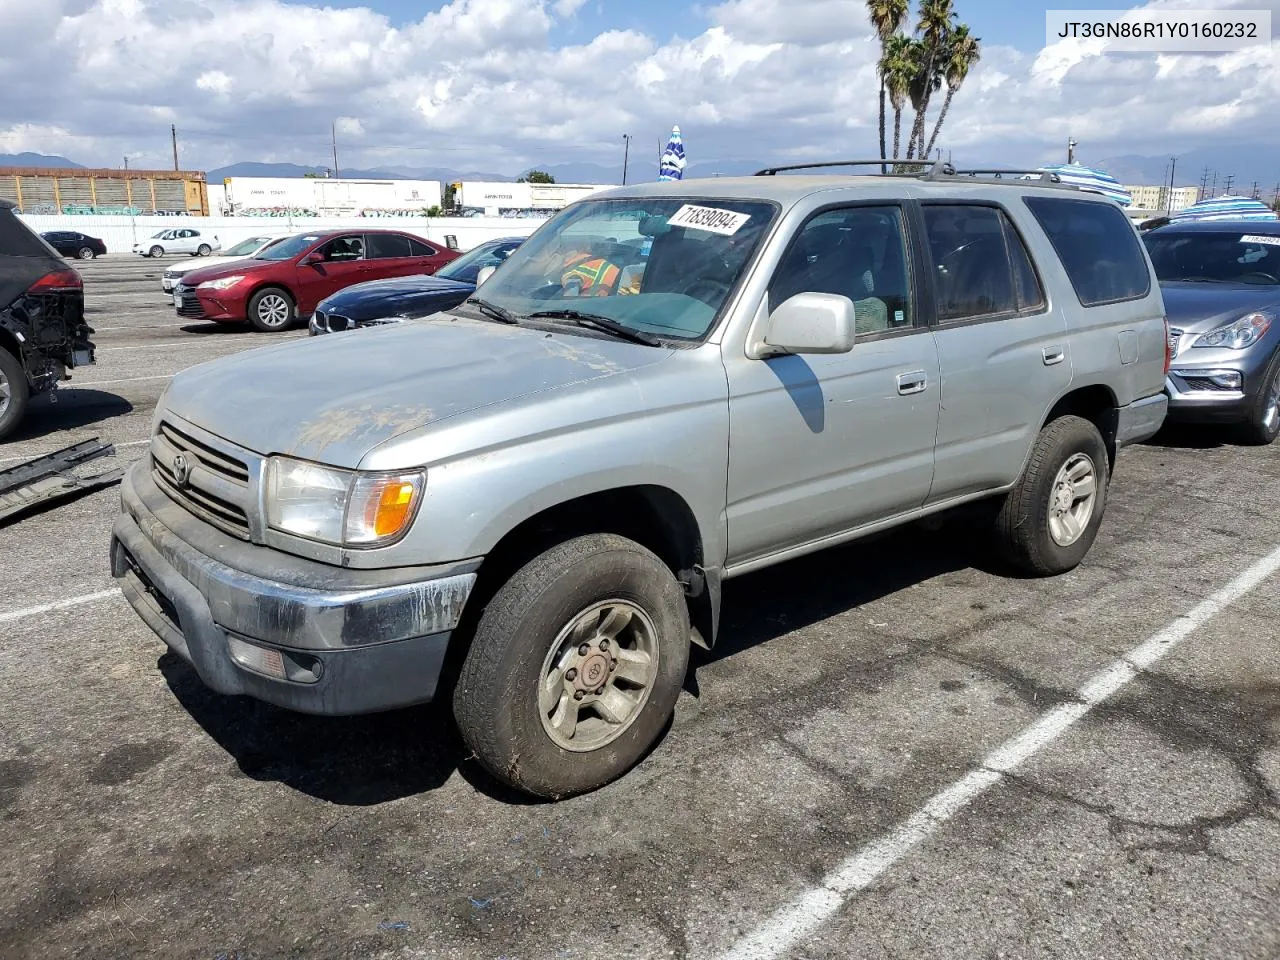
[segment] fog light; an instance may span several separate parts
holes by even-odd
[[[234,636],[228,636],[229,651],[234,661],[249,670],[280,680],[286,679],[284,659],[280,651],[276,649],[262,647],[248,643]]]
[[[1237,391],[1242,390],[1242,374],[1239,370],[1206,368],[1194,369],[1173,370],[1172,373],[1186,381],[1194,387],[1201,389],[1217,389]]]

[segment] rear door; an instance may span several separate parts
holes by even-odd
[[[410,239],[404,235],[388,233],[371,233],[366,235],[366,271],[369,279],[377,279],[402,276],[426,272],[413,255]]]
[[[1046,295],[1044,282],[1009,208],[990,202],[947,201],[922,201],[921,212],[936,308],[934,329],[941,375],[941,399],[931,503],[1006,485],[1018,476],[1032,439],[1052,404],[1068,390],[1072,377],[1072,362],[1062,305]]]
[[[433,274],[448,263],[457,258],[457,253],[411,237],[410,242],[414,264],[413,274]]]
[[[316,251],[322,257],[319,263],[300,265],[297,269],[298,284],[296,292],[298,314],[304,317],[312,313],[319,302],[339,290],[371,277],[365,257],[365,240],[361,233],[353,233],[336,237],[323,244]]]

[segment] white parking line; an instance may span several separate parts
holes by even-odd
[[[38,606],[26,608],[8,612],[0,612],[0,623],[12,622],[67,608],[94,602],[114,596],[123,596],[118,589],[109,589]]]
[[[1114,695],[1197,630],[1280,569],[1280,548],[1246,569],[1231,582],[1091,678],[1077,693],[1076,701],[1060,705],[988,754],[977,768],[932,797],[920,810],[885,836],[860,849],[830,872],[818,886],[807,890],[774,913],[721,956],[721,960],[778,960],[837,913],[849,899],[868,887],[917,846],[937,832],[970,803],[1055,740],[1106,699]]]

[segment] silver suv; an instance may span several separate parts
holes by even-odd
[[[1080,564],[1099,530],[1117,449],[1154,434],[1164,418],[1168,339],[1158,284],[1136,232],[1112,201],[1051,183],[963,176],[944,168],[918,176],[775,176],[644,184],[609,191],[571,205],[541,227],[466,303],[444,314],[361,333],[279,345],[204,364],[178,375],[157,406],[150,456],[127,476],[112,545],[113,572],[138,613],[213,689],[318,714],[348,714],[392,708],[449,695],[465,743],[496,778],[532,794],[559,798],[595,788],[625,773],[661,735],[681,688],[692,644],[714,645],[724,580],[984,497],[994,500],[994,534],[1014,568],[1047,576]]]

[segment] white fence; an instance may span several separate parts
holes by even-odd
[[[541,224],[543,220],[518,218],[462,218],[358,217],[340,218],[236,217],[81,215],[20,215],[35,232],[76,231],[103,239],[109,254],[130,253],[134,244],[165,230],[190,227],[206,235],[216,235],[224,248],[255,235],[279,231],[297,233],[347,228],[376,228],[397,229],[443,245],[453,236],[458,249],[465,251],[487,240],[511,236],[528,236]]]

